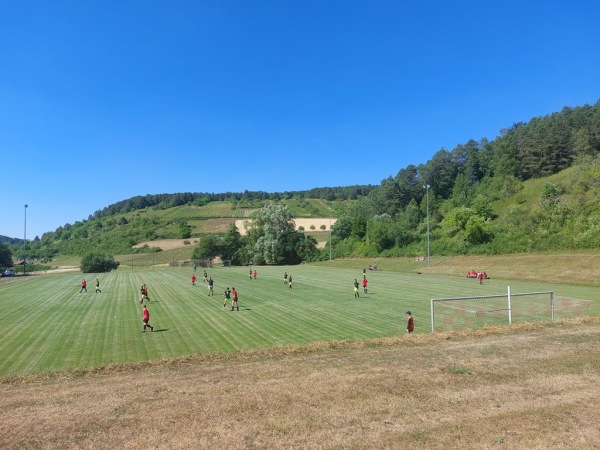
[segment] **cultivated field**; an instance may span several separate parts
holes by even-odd
[[[307,233],[311,231],[311,227],[314,227],[314,230],[321,230],[321,227],[324,227],[323,230],[328,232],[330,229],[330,223],[332,227],[338,219],[332,218],[294,218],[295,229],[297,230],[302,226]],[[239,219],[234,222],[241,235],[246,235],[246,230],[244,224],[245,220]]]
[[[102,293],[93,293],[94,275],[88,275],[88,293],[79,293],[80,274],[71,273],[31,277],[20,282],[0,283],[0,374],[0,448],[369,448],[440,447],[591,448],[600,444],[594,413],[598,401],[600,321],[596,319],[564,319],[554,324],[523,325],[449,334],[429,334],[429,299],[433,297],[504,293],[509,283],[513,292],[552,290],[560,296],[594,301],[590,314],[597,317],[599,287],[517,280],[492,280],[482,285],[465,277],[385,271],[369,272],[369,295],[353,298],[352,280],[362,276],[360,260],[352,267],[303,266],[258,268],[258,280],[249,280],[247,268],[214,268],[208,272],[216,281],[216,295],[210,298],[201,279],[191,287],[189,268],[126,270],[100,275]],[[138,287],[144,282],[150,286],[150,310],[155,331],[142,334]],[[223,309],[221,292],[233,284],[240,293],[240,312]],[[404,311],[412,309],[417,325],[416,335],[404,335]],[[294,277],[292,291],[282,282],[284,269]],[[568,422],[569,434],[561,429]]]

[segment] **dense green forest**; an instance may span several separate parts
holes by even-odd
[[[331,213],[338,219],[332,230],[332,245],[335,257],[358,256],[416,256],[425,254],[429,223],[431,253],[439,255],[464,254],[494,254],[533,251],[598,248],[600,244],[600,170],[598,163],[600,148],[600,101],[593,104],[570,108],[503,129],[495,139],[470,140],[450,150],[441,148],[424,164],[407,166],[375,186],[352,186],[277,193],[253,192],[213,194],[205,193],[185,193],[139,196],[111,205],[81,221],[60,227],[28,242],[28,254],[34,259],[49,260],[56,255],[83,255],[92,250],[115,254],[156,251],[152,248],[132,249],[136,243],[162,238],[194,239],[211,234],[226,235],[228,224],[270,204],[283,204],[297,217],[328,217]],[[220,232],[210,225],[210,220],[230,218]],[[311,254],[313,259],[329,258],[329,250]],[[18,255],[19,241],[7,244]]]

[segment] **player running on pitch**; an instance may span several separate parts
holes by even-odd
[[[146,284],[144,284],[140,287],[140,291],[142,296],[140,300],[140,303],[143,303],[146,299],[149,303],[150,301],[148,294],[148,288]]]
[[[214,296],[214,281],[211,276],[208,280],[208,296]]]
[[[152,332],[153,332],[153,326],[151,326],[149,322],[150,319],[150,315],[149,310],[148,310],[146,305],[143,305],[143,327],[142,332],[145,332],[147,326],[149,326]]]

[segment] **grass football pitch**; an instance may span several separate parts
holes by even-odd
[[[190,269],[174,268],[120,271],[100,275],[75,273],[33,276],[23,280],[0,283],[0,376],[8,376],[97,367],[202,354],[227,353],[241,350],[303,344],[320,341],[355,340],[392,336],[405,333],[405,311],[411,310],[415,318],[417,334],[430,332],[430,298],[504,294],[509,284],[513,293],[552,290],[559,295],[585,299],[596,299],[598,288],[524,281],[491,280],[480,286],[477,281],[460,277],[440,276],[393,272],[368,272],[369,287],[366,296],[360,288],[360,298],[354,298],[353,279],[362,280],[362,270],[303,265],[283,267],[257,267],[258,279],[250,279],[247,268],[214,268],[207,271],[215,279],[215,295],[207,296],[207,286],[202,280],[202,270],[197,271],[196,286],[192,286]],[[145,282],[149,287],[151,321],[155,332],[142,333],[142,311],[139,288]],[[234,285],[240,296],[239,311],[230,312],[230,304],[223,308],[223,290]],[[283,280],[284,270],[293,276],[293,290],[288,289]],[[88,291],[80,294],[80,281],[84,276],[88,282]],[[100,280],[101,293],[94,293],[96,277]],[[591,314],[599,313],[595,303]]]

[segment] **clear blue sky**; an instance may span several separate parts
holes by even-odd
[[[442,147],[449,150],[469,139],[495,138],[502,128],[571,106],[595,103],[600,97],[600,3],[596,0],[495,1],[259,0],[182,0],[154,1],[72,0],[60,1],[0,0],[0,235],[24,237],[24,207],[27,203],[27,239],[84,218],[108,205],[141,194],[259,190],[270,192],[377,183],[408,165],[424,163]]]

